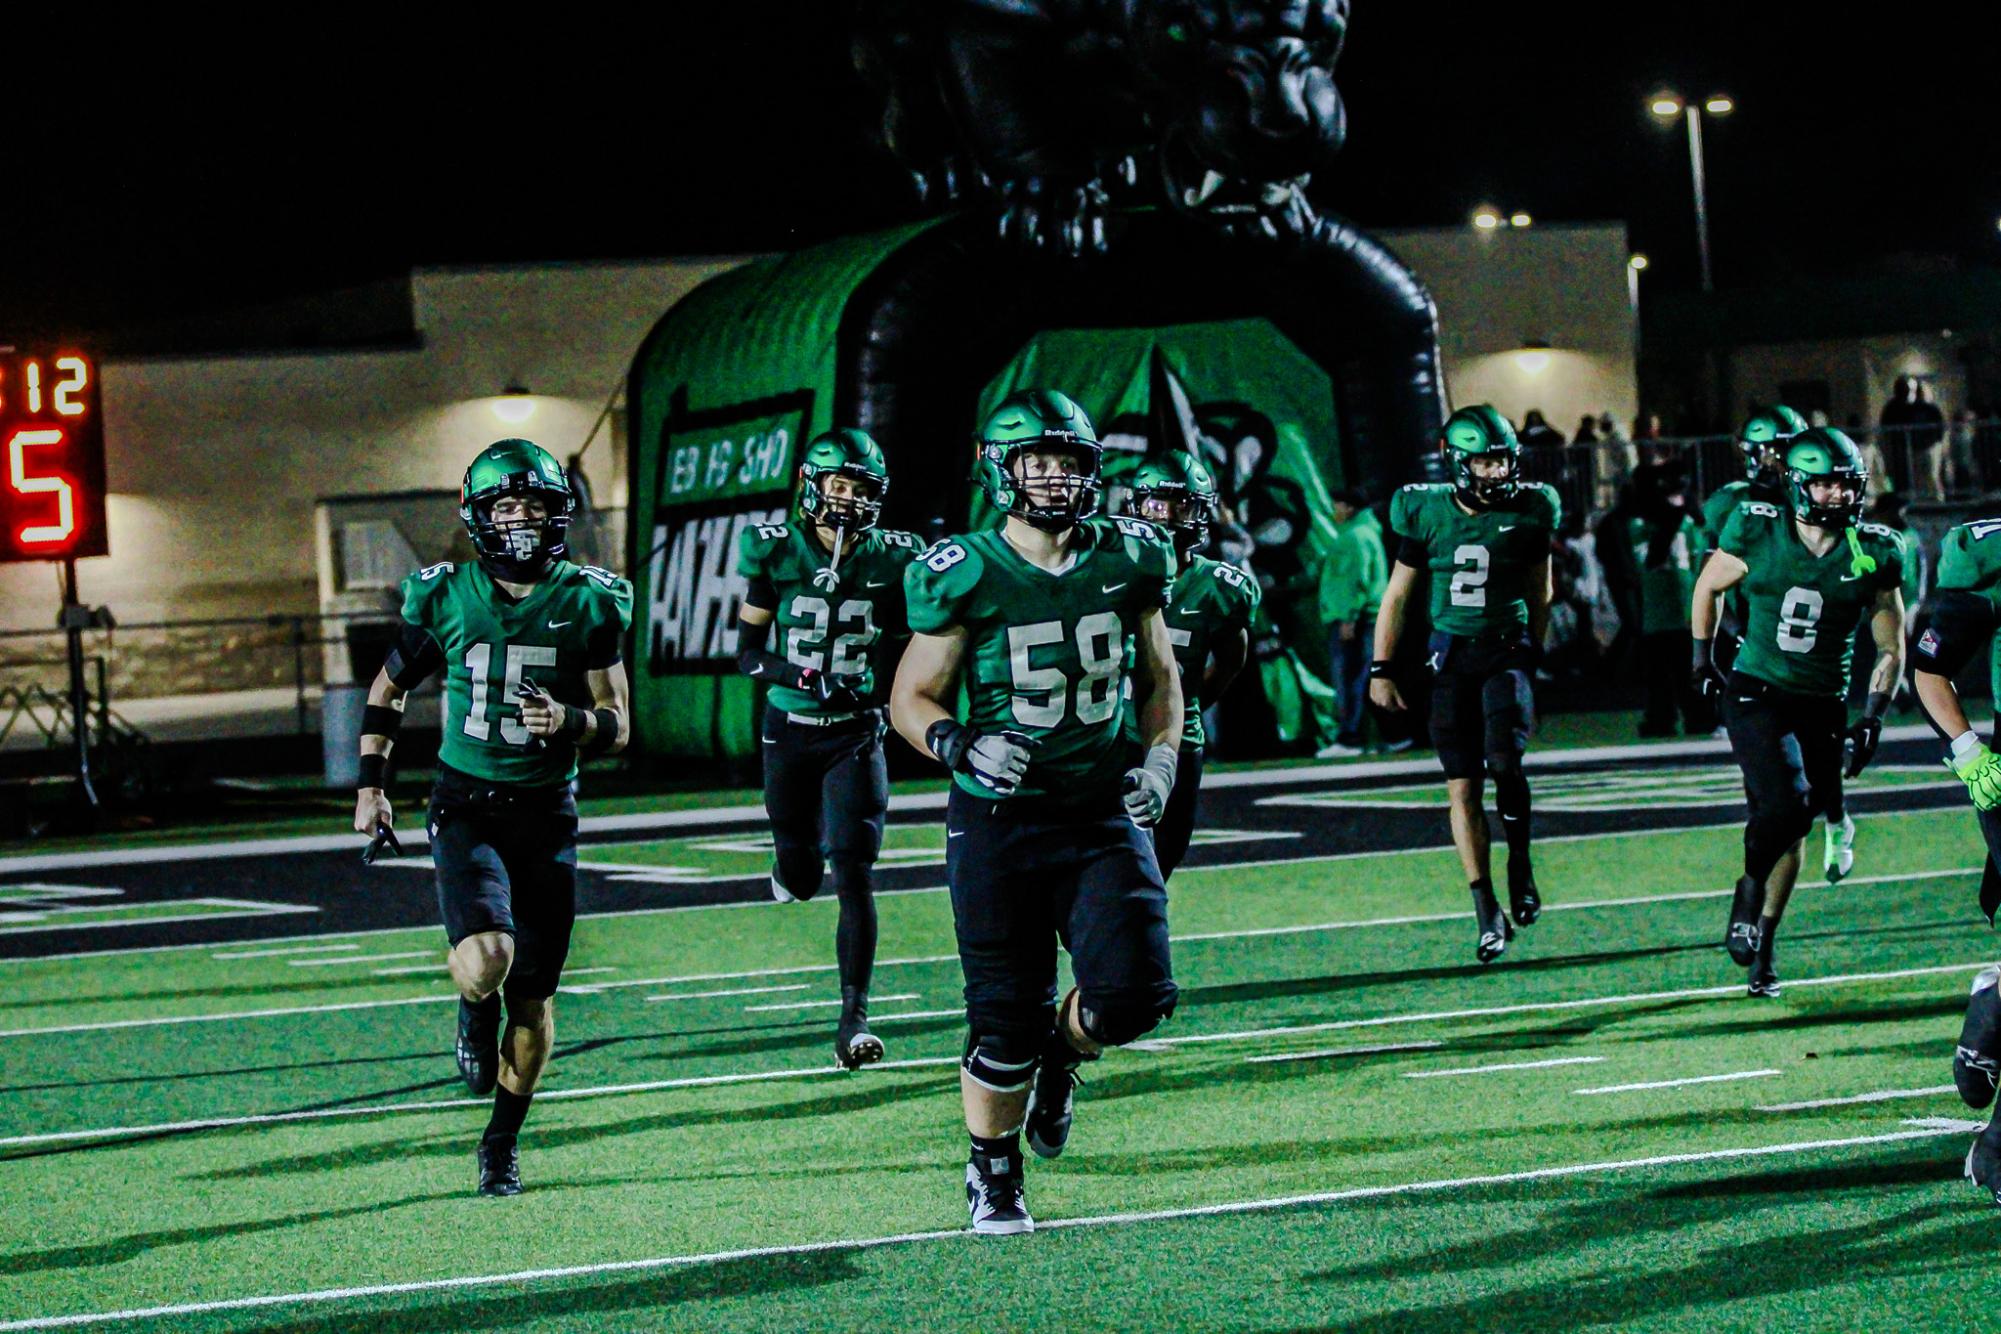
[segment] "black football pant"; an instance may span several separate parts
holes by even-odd
[[[873,894],[873,869],[881,850],[888,800],[888,786],[879,715],[872,710],[857,718],[822,726],[796,721],[786,711],[767,706],[762,729],[763,789],[775,845],[778,883],[802,902],[816,896],[829,865],[839,904],[836,944],[842,989],[868,990],[879,936]]]
[[[574,921],[578,820],[572,787],[528,788],[486,782],[441,764],[427,815],[442,920],[452,947],[472,935],[498,931],[514,938],[514,961],[502,991],[507,1000],[545,1000],[554,994],[566,959]]]
[[[1535,720],[1531,679],[1533,656],[1524,631],[1475,638],[1439,633],[1432,637],[1433,686],[1430,731],[1447,779],[1491,779],[1511,862],[1524,870],[1532,835],[1531,791],[1522,763]]]
[[[1839,698],[1799,695],[1735,670],[1730,677],[1725,698],[1726,725],[1733,752],[1742,772],[1749,811],[1745,835],[1745,874],[1763,885],[1781,857],[1810,830],[1816,815],[1842,810],[1841,788],[1846,702]]]
[[[1183,859],[1192,837],[1203,770],[1204,750],[1200,747],[1184,746],[1180,752],[1176,780],[1161,818],[1153,832],[1155,854],[1163,881],[1171,876]]]

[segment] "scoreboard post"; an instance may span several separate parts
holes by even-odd
[[[0,343],[0,503],[0,563],[61,562],[63,603],[59,621],[67,640],[70,694],[79,794],[86,810],[98,806],[90,774],[82,631],[108,621],[108,613],[85,607],[77,596],[76,559],[109,554],[105,490],[105,457],[98,367],[93,357],[69,348],[35,348]]]

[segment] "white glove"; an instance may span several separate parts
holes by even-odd
[[[980,734],[966,750],[963,763],[963,768],[1002,796],[1011,795],[1024,778],[1029,764],[1032,738],[1018,732],[1004,731],[991,734]]]
[[[1126,813],[1134,824],[1142,828],[1153,828],[1161,818],[1175,782],[1178,768],[1178,748],[1159,744],[1150,749],[1142,766],[1126,771],[1123,788],[1123,801]]]

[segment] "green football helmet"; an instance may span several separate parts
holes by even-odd
[[[511,438],[498,441],[481,451],[468,468],[462,482],[460,516],[481,562],[493,576],[513,582],[534,582],[567,555],[567,531],[576,505],[564,467],[551,454],[527,439]],[[507,496],[532,496],[541,500],[547,515],[542,519],[496,523],[491,515],[496,502]]]
[[[865,432],[856,428],[840,428],[820,434],[808,443],[799,471],[801,482],[799,510],[809,521],[856,532],[876,525],[890,484],[885,458],[880,446]],[[825,488],[827,479],[837,476],[849,479],[854,493],[843,498],[828,497]]]
[[[1057,532],[1073,527],[1096,512],[1101,486],[1101,446],[1089,417],[1072,399],[1053,390],[1025,390],[1011,394],[985,419],[976,438],[975,477],[994,508],[1046,531]],[[1037,503],[1016,474],[1016,461],[1026,452],[1064,453],[1076,459],[1076,470],[1062,479],[1051,479],[1042,489],[1059,488],[1063,494],[1052,503]]]
[[[1456,410],[1445,422],[1439,447],[1447,456],[1459,497],[1471,508],[1487,508],[1512,498],[1519,489],[1521,474],[1521,448],[1514,429],[1506,417],[1491,405],[1483,404]],[[1472,461],[1482,457],[1501,457],[1507,461],[1506,471],[1498,476],[1475,476]]]
[[[1207,544],[1210,526],[1218,510],[1218,491],[1213,475],[1203,460],[1184,450],[1173,450],[1144,460],[1131,478],[1131,514],[1170,530],[1177,550],[1183,557]]]
[[[1785,481],[1794,517],[1807,524],[1830,529],[1850,528],[1861,522],[1869,475],[1858,447],[1846,433],[1833,427],[1816,427],[1803,431],[1788,442],[1784,454]],[[1846,479],[1852,483],[1851,498],[1837,504],[1817,504],[1808,489],[1813,482],[1829,478]]]
[[[1737,444],[1744,457],[1747,480],[1758,480],[1761,473],[1775,479],[1783,466],[1783,454],[1788,441],[1808,429],[1807,423],[1796,411],[1782,404],[1776,404],[1754,411],[1738,431]]]

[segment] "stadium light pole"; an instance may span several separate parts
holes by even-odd
[[[1714,291],[1706,186],[1706,168],[1702,134],[1702,118],[1705,111],[1712,117],[1722,117],[1734,111],[1734,99],[1722,94],[1713,94],[1700,105],[1687,101],[1671,90],[1662,90],[1648,98],[1648,111],[1665,125],[1672,125],[1677,118],[1686,120],[1700,261],[1702,290],[1706,293]]]

